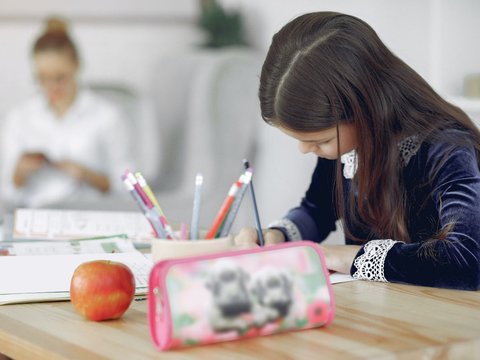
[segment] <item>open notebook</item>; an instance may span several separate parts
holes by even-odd
[[[150,239],[153,237],[152,228],[143,214],[139,212],[107,211],[77,210],[37,209],[22,209],[15,209],[13,220],[12,238],[17,239],[27,239],[60,240],[124,234],[134,241],[138,241],[144,239]]]
[[[15,303],[68,300],[69,296],[70,281],[76,267],[83,262],[102,259],[120,262],[130,267],[135,276],[136,284],[136,295],[143,295],[147,293],[149,273],[153,265],[152,261],[139,251],[131,251],[133,252],[102,254],[85,254],[14,256],[0,256],[0,272],[1,276],[0,287],[0,305]]]

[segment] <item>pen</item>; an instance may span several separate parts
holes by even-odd
[[[239,181],[236,181],[230,188],[226,197],[210,229],[205,238],[206,239],[213,239],[217,233],[225,218],[235,198],[235,196],[241,184]]]
[[[166,217],[157,200],[153,192],[143,176],[140,172],[136,172],[135,177],[139,185],[152,204],[157,210],[159,214],[160,220],[167,233],[168,238],[174,238],[173,230],[169,224]]]
[[[199,217],[200,211],[201,195],[203,183],[203,174],[197,173],[195,181],[195,187],[193,205],[192,216],[190,236],[191,239],[199,239]]]
[[[127,190],[131,195],[149,222],[157,238],[165,238],[166,236],[165,230],[162,228],[158,222],[154,220],[154,214],[151,213],[151,209],[148,208],[140,196],[135,190],[134,186],[126,175],[122,175],[122,180]]]
[[[261,227],[257,204],[253,186],[253,180],[251,180],[250,183],[250,189],[253,203],[255,218],[257,231],[257,235],[259,240],[259,244],[260,246],[264,246],[264,241],[262,229]],[[248,159],[244,159],[243,161],[245,168],[245,169],[249,169],[250,167]]]
[[[220,234],[220,238],[228,235],[230,231],[233,224],[235,218],[238,212],[243,198],[250,182],[252,177],[252,169],[249,168],[240,178],[242,184],[238,192],[232,205],[231,209],[226,218],[223,225]]]

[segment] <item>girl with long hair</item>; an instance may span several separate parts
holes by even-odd
[[[480,132],[464,112],[443,99],[411,68],[389,50],[370,26],[356,17],[332,12],[318,12],[300,16],[286,25],[274,36],[261,72],[259,95],[263,120],[299,141],[299,148],[304,153],[314,153],[318,158],[310,186],[299,206],[265,230],[265,242],[269,244],[303,239],[321,242],[334,230],[336,221],[341,220],[345,234],[346,245],[322,245],[329,269],[351,275],[359,279],[407,283],[428,286],[476,290],[480,288],[480,177],[479,167]],[[254,229],[244,228],[236,237],[236,243],[250,244],[258,242]]]

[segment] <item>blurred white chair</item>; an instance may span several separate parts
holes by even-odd
[[[190,221],[196,172],[201,172],[204,176],[204,187],[202,197],[202,212],[200,221],[203,226],[210,226],[230,187],[243,170],[243,159],[247,158],[255,165],[256,129],[261,123],[259,105],[257,98],[259,76],[261,64],[258,55],[249,50],[238,48],[217,50],[200,50],[165,60],[161,72],[162,80],[157,81],[163,90],[156,92],[156,106],[159,122],[162,158],[158,177],[154,183],[155,190],[164,210],[168,216],[177,221]],[[251,213],[250,203],[245,198],[241,213]],[[241,225],[243,215],[239,214],[236,224]]]
[[[152,104],[146,98],[141,96],[131,87],[124,84],[112,82],[91,82],[86,86],[92,91],[117,106],[126,118],[132,138],[132,145],[133,159],[135,164],[144,175],[149,178],[156,177],[158,169],[156,162],[159,150],[156,135],[158,131],[157,124],[154,117]],[[138,169],[131,169],[133,171]]]

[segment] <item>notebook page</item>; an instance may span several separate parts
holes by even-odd
[[[152,230],[147,220],[144,215],[138,212],[110,211],[76,210],[32,209],[16,209],[14,215],[12,238],[51,239],[66,239],[124,234],[133,239],[143,239],[152,237]]]
[[[42,241],[38,240],[30,241],[6,241],[0,242],[0,256],[17,256],[40,255],[55,255],[78,254],[89,254],[132,252],[136,251],[133,242],[129,239],[117,237],[111,237],[103,239],[83,240],[49,241]]]
[[[0,274],[2,274],[2,279],[0,282],[0,304],[7,300],[11,301],[22,301],[22,293],[26,297],[36,297],[32,294],[38,294],[37,301],[43,301],[47,300],[56,293],[68,293],[72,275],[77,266],[87,261],[97,260],[102,259],[120,262],[130,267],[136,278],[136,294],[147,293],[148,279],[149,272],[153,266],[152,262],[139,252],[129,252],[127,253],[101,254],[89,254],[44,256],[40,255],[34,256],[6,256],[0,257]],[[43,298],[40,294],[44,294]]]

